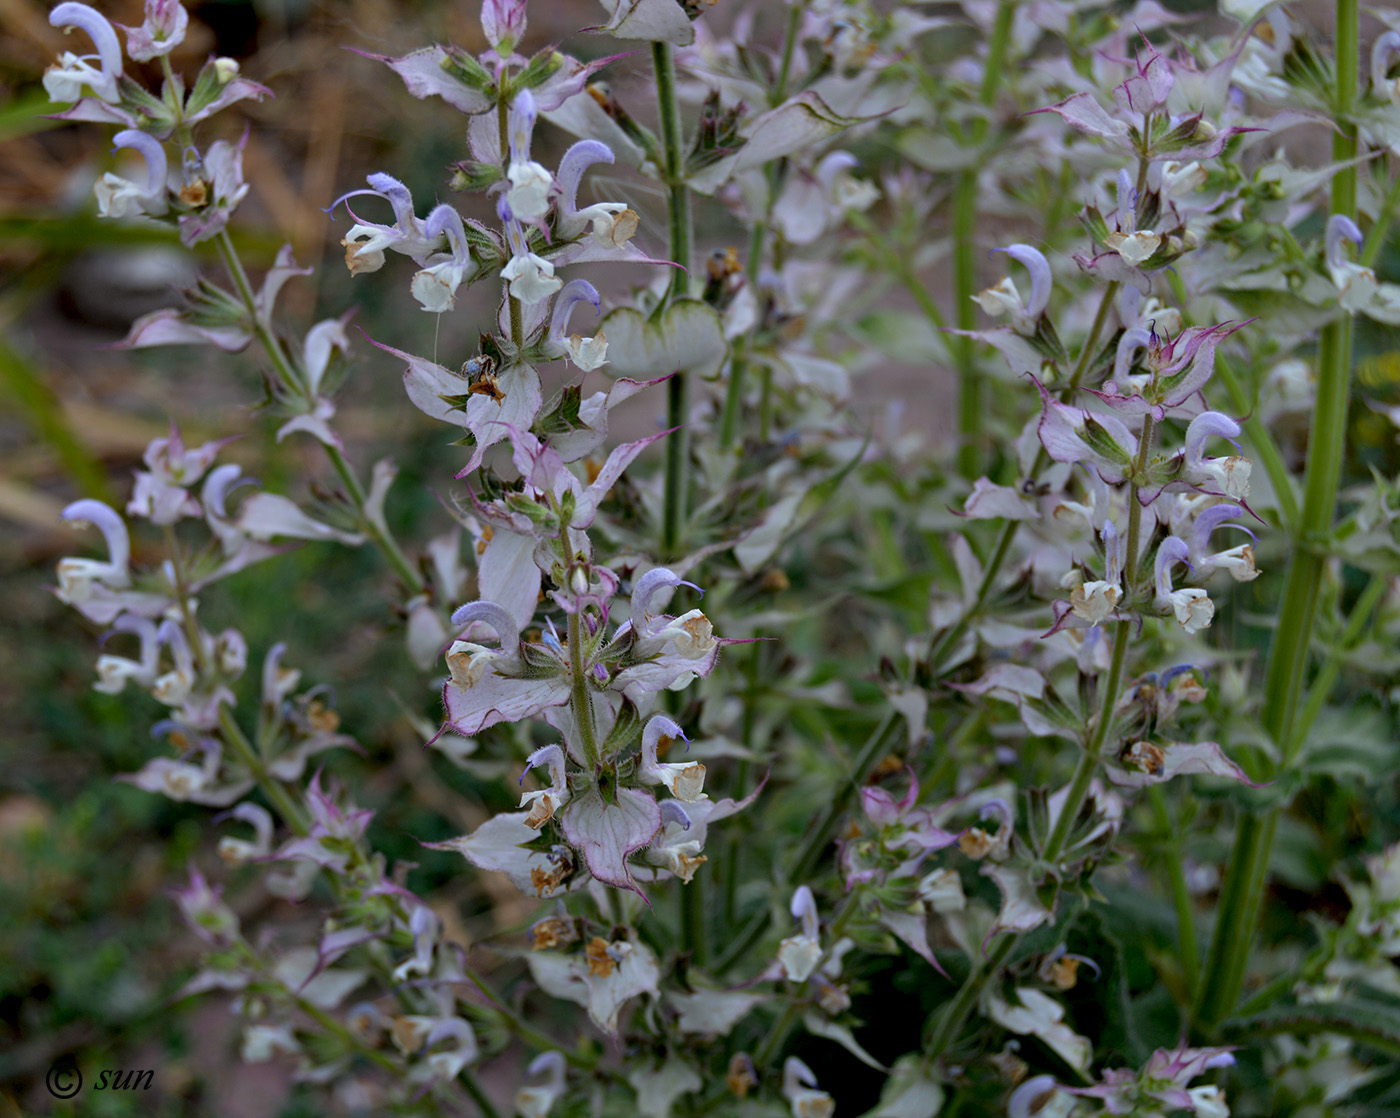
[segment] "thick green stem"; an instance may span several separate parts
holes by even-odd
[[[1352,320],[1348,314],[1325,326],[1320,343],[1317,400],[1311,427],[1302,508],[1298,519],[1296,545],[1281,600],[1279,623],[1270,649],[1261,719],[1285,769],[1294,761],[1298,745],[1295,724],[1308,659],[1319,591],[1325,560],[1321,547],[1332,524],[1342,469],[1351,372]],[[1261,814],[1242,814],[1225,881],[1196,1014],[1197,1024],[1209,1032],[1233,1010],[1239,999],[1265,888],[1279,808],[1273,807]],[[1355,159],[1358,144],[1355,126],[1341,120],[1355,105],[1359,68],[1358,0],[1336,0],[1336,91],[1334,102],[1339,128],[1333,139],[1333,160],[1342,165]],[[1333,175],[1331,212],[1355,218],[1357,167],[1344,165]]]
[[[652,46],[654,68],[657,87],[664,166],[663,175],[667,190],[670,258],[675,265],[668,301],[687,297],[690,291],[689,269],[692,256],[691,192],[685,180],[684,143],[676,85],[676,72],[672,44],[656,41]],[[668,383],[668,427],[675,428],[668,438],[665,471],[663,523],[661,546],[663,558],[674,558],[680,551],[687,495],[688,432],[685,425],[689,414],[688,371],[671,369],[675,374]]]
[[[245,270],[227,231],[222,231],[216,239],[221,256],[248,314],[255,336],[282,384],[301,393],[309,404],[313,402],[309,390],[287,355],[282,343],[271,331],[258,313],[255,295]],[[361,520],[363,527],[410,593],[419,594],[426,590],[422,578],[405,556],[392,536],[375,524],[365,511],[367,495],[346,458],[338,448],[322,443],[324,448]]]
[[[976,327],[974,295],[976,288],[976,269],[973,239],[978,191],[977,172],[974,168],[960,174],[954,189],[952,211],[953,237],[954,319],[960,331],[973,331]],[[965,479],[974,480],[981,472],[981,446],[984,434],[981,389],[976,362],[975,340],[962,334],[956,336],[954,348],[958,379],[958,471]]]
[[[571,706],[586,764],[590,772],[595,769],[601,759],[596,738],[591,695],[582,643],[582,621],[579,611],[575,610],[568,615],[567,630],[571,680]]]

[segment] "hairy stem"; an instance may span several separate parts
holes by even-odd
[[[304,835],[308,829],[304,814],[283,785],[268,773],[263,762],[235,719],[227,704],[219,704],[219,724],[222,737],[240,761],[248,770],[260,789],[282,818],[285,824],[296,833]]]
[[[954,318],[960,332],[976,329],[975,303],[976,271],[973,238],[978,188],[976,169],[962,172],[955,185],[952,205]],[[968,480],[974,480],[981,471],[981,448],[984,432],[980,381],[976,361],[975,340],[959,333],[954,340],[954,352],[958,378],[958,472]]]
[[[676,85],[674,49],[670,43],[656,42],[651,45],[657,86],[664,165],[663,174],[667,190],[670,257],[675,266],[667,302],[686,297],[690,291],[689,269],[692,256],[691,194],[685,180],[684,144]],[[688,433],[685,426],[689,412],[689,391],[688,370],[675,370],[667,386],[667,424],[674,431],[668,436],[665,468],[663,522],[661,547],[663,558],[673,558],[679,553],[687,498]]]
[[[567,629],[571,682],[571,705],[586,763],[590,771],[596,768],[601,759],[595,731],[591,696],[582,644],[582,621],[578,609],[568,614]]]

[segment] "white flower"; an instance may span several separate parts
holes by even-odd
[[[457,640],[450,647],[446,657],[452,683],[459,688],[468,689],[481,682],[494,662],[509,659],[505,654],[467,641]]]
[[[927,875],[918,883],[917,890],[918,897],[940,914],[962,911],[966,905],[966,900],[958,873],[954,869],[945,868],[934,871]]]
[[[789,1057],[784,1063],[783,1096],[789,1101],[794,1118],[831,1118],[835,1109],[834,1100],[825,1092],[815,1089],[817,1081],[815,1075],[807,1065],[795,1057]]]
[[[664,626],[650,634],[650,639],[661,642],[673,641],[676,653],[686,659],[702,659],[714,650],[718,642],[713,633],[711,622],[700,609],[694,609],[667,622]]]
[[[800,921],[801,929],[799,934],[783,940],[778,951],[778,959],[788,980],[795,982],[805,981],[813,972],[821,958],[820,925],[814,897],[809,887],[803,884],[794,892],[790,908],[793,916]]]
[[[508,282],[511,295],[527,307],[543,301],[561,289],[564,283],[554,275],[554,268],[552,264],[533,253],[527,253],[512,258],[501,273],[501,278]]]
[[[243,1036],[241,1050],[241,1059],[246,1063],[268,1062],[280,1054],[295,1055],[301,1051],[299,1045],[290,1029],[285,1025],[252,1024],[246,1027]]]
[[[529,223],[542,219],[548,211],[550,203],[550,193],[554,183],[553,177],[548,170],[535,161],[511,162],[507,172],[507,177],[511,185],[506,195],[506,200],[512,213],[518,220]]]
[[[1091,626],[1099,624],[1113,613],[1121,594],[1119,586],[1114,583],[1100,580],[1087,582],[1071,591],[1070,599],[1072,612],[1077,616],[1089,622]]]
[[[1107,235],[1106,244],[1128,263],[1135,266],[1141,264],[1153,255],[1162,241],[1161,236],[1155,232],[1143,231],[1131,233],[1114,232]]]
[[[575,335],[569,336],[565,343],[570,360],[580,369],[586,371],[596,369],[607,362],[607,339],[602,331],[588,338]]]
[[[972,297],[986,314],[995,317],[1022,313],[1023,307],[1017,288],[1010,277],[1006,275],[995,285],[984,290]]]
[[[1205,1085],[1187,1089],[1191,1098],[1195,1115],[1199,1118],[1229,1118],[1230,1112],[1223,1093],[1219,1087],[1214,1085]]]
[[[464,278],[464,270],[460,263],[451,259],[421,270],[412,278],[411,293],[427,312],[442,313],[453,308],[455,304],[455,293]],[[383,254],[378,253],[379,265],[368,268],[362,266],[358,270],[374,270],[383,263]],[[352,274],[356,272],[356,264],[350,263]]]
[[[391,240],[377,227],[357,224],[350,229],[340,243],[346,250],[345,258],[347,267],[352,275],[375,272],[382,268],[386,262],[382,246],[389,244]]]
[[[1205,590],[1197,588],[1174,590],[1168,597],[1177,621],[1185,628],[1186,632],[1193,634],[1210,626],[1214,613],[1214,607]]]
[[[575,225],[580,221],[588,221],[590,235],[595,242],[606,248],[620,248],[633,237],[639,225],[639,215],[623,203],[596,203],[576,212],[573,216]]]

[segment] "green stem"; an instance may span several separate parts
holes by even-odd
[[[939,1018],[933,1034],[925,1049],[924,1066],[928,1069],[943,1055],[960,1034],[969,1014],[987,981],[1001,970],[1020,938],[1020,935],[1003,935],[993,945],[989,954],[973,969]]]
[[[657,88],[664,164],[663,175],[667,190],[671,261],[675,264],[667,302],[687,297],[690,290],[689,268],[692,256],[692,232],[690,190],[685,180],[684,141],[676,89],[676,75],[673,46],[666,42],[653,42],[652,49]],[[665,470],[663,520],[661,548],[664,559],[676,556],[680,551],[687,493],[688,433],[685,425],[689,414],[688,370],[676,370],[668,383],[668,427],[674,429],[668,438]]]
[[[1108,316],[1122,283],[1118,281],[1111,281],[1105,288],[1087,338],[1072,373],[1066,392],[1061,398],[1062,402],[1068,402],[1068,395],[1078,388],[1088,370],[1089,365],[1096,354],[1099,338],[1107,321]]]
[[[750,333],[736,340],[731,360],[719,441],[722,448],[731,449],[737,433],[747,372]],[[784,161],[768,164],[768,204],[762,219],[755,222],[752,228],[746,264],[747,280],[752,290],[756,290],[762,266],[764,246],[769,229],[773,202],[778,192],[780,166]],[[790,7],[779,71],[769,98],[769,107],[777,107],[785,97],[803,12],[802,4],[795,4]]]
[[[770,103],[775,108],[785,97],[804,7],[803,3],[794,3],[790,7],[779,71]]]
[[[757,642],[752,645],[745,667],[745,686],[741,696],[742,708],[739,743],[744,750],[751,751],[757,714],[757,703],[760,660],[764,646],[764,642]],[[739,827],[731,827],[724,867],[721,919],[722,927],[734,926],[742,844]],[[732,794],[736,800],[741,799],[748,784],[751,764],[746,758],[740,760],[735,773]]]
[[[681,950],[690,954],[696,964],[703,967],[707,960],[707,943],[705,913],[705,887],[708,877],[702,874],[688,883],[678,881],[682,939]]]
[[[1396,174],[1379,211],[1375,222],[1366,236],[1358,262],[1367,267],[1373,267],[1385,245],[1397,208],[1400,203],[1400,174]]]
[[[971,331],[976,329],[975,303],[976,273],[973,237],[977,214],[978,180],[976,169],[962,172],[955,183],[952,208],[954,321],[960,331]],[[958,472],[968,480],[973,480],[980,474],[981,448],[984,426],[974,338],[960,334],[955,336],[955,356],[958,380]]]
[[[1241,1018],[1246,1018],[1261,1011],[1293,991],[1298,982],[1298,974],[1290,969],[1283,972],[1262,987],[1242,1004],[1235,1016]]]
[[[471,1070],[464,1067],[458,1074],[457,1079],[476,1104],[484,1118],[503,1118],[501,1113],[487,1095]]]
[[[1294,761],[1299,742],[1294,726],[1310,649],[1320,583],[1326,559],[1319,549],[1331,527],[1342,470],[1351,373],[1352,319],[1348,314],[1324,326],[1320,343],[1317,399],[1310,432],[1302,508],[1297,523],[1298,536],[1281,601],[1279,622],[1270,649],[1261,719],[1285,769]],[[1197,1024],[1209,1032],[1231,1012],[1239,999],[1265,889],[1279,809],[1276,805],[1261,814],[1242,814],[1225,881],[1196,1014]],[[1340,119],[1355,106],[1359,68],[1358,0],[1336,0],[1336,112],[1339,119],[1332,150],[1333,162],[1345,163],[1356,158],[1356,127]],[[1354,165],[1339,169],[1332,180],[1332,213],[1355,218],[1357,175]]]
[[[326,453],[342,482],[350,499],[359,512],[362,525],[411,595],[423,593],[425,588],[422,578],[403,553],[393,536],[382,530],[364,513],[367,496],[352,467],[339,448],[323,444]]]
[[[1103,704],[1091,746],[1081,754],[1064,804],[1041,856],[1042,862],[1053,865],[1061,854],[1097,770],[1104,742],[1113,719],[1127,647],[1131,639],[1132,620],[1123,619],[1117,623],[1113,658]],[[985,984],[997,973],[1021,938],[1019,933],[1001,934],[990,953],[969,975],[941,1017],[924,1055],[925,1066],[930,1067],[958,1037]]]
[[[282,343],[265,324],[257,310],[256,298],[246,272],[226,229],[217,236],[216,242],[222,258],[248,314],[254,333],[281,383],[298,392],[311,403],[311,394],[294,365],[288,358]],[[335,447],[321,443],[358,513],[363,527],[410,593],[414,595],[423,593],[425,588],[422,578],[405,556],[392,536],[378,527],[365,512],[367,495],[342,451]]]
[[[927,663],[931,683],[948,657],[954,651],[972,623],[980,614],[993,587],[1020,525],[1019,520],[1008,520],[1003,526],[991,556],[987,562],[974,600],[959,618],[957,622],[930,646]]]
[[[751,332],[735,340],[733,348],[719,438],[720,446],[725,449],[731,448],[737,436],[747,371]],[[755,223],[752,229],[745,268],[750,289],[756,291],[761,270],[768,222],[763,220]]]
[[[1180,844],[1176,839],[1177,832],[1173,825],[1164,793],[1159,785],[1148,787],[1148,799],[1154,813],[1164,846],[1163,859],[1171,891],[1178,924],[1178,947],[1188,995],[1194,995],[1199,977],[1199,949],[1195,923],[1194,907],[1182,864]]]
[[[219,725],[225,743],[231,747],[241,763],[246,767],[263,793],[281,816],[288,827],[298,834],[306,834],[307,826],[303,813],[284,786],[267,772],[262,760],[234,718],[227,704],[219,704]]]
[[[287,826],[299,834],[306,834],[307,826],[304,814],[281,783],[268,773],[262,758],[239,726],[228,704],[218,703],[218,719],[224,741],[246,768],[266,797],[282,817]],[[166,536],[176,598],[180,611],[186,641],[197,663],[201,679],[212,685],[215,678],[215,668],[206,649],[195,617],[186,583],[183,553],[173,527],[166,526]]]
[[[567,631],[571,679],[571,706],[586,764],[590,772],[595,770],[601,759],[595,731],[591,696],[582,644],[582,622],[578,610],[568,614]]]
[[[1116,624],[1113,656],[1104,695],[1104,702],[1089,745],[1080,755],[1066,800],[1041,856],[1044,863],[1053,864],[1063,852],[1073,825],[1096,773],[1111,726],[1123,675],[1127,648],[1131,640],[1132,621],[1124,618]]]
[[[300,1010],[315,1021],[324,1030],[358,1052],[374,1064],[396,1076],[402,1076],[405,1069],[388,1055],[367,1043],[329,1013],[302,997],[297,997],[295,1001]],[[501,1113],[483,1090],[472,1071],[464,1067],[457,1075],[458,1080],[486,1118],[502,1118]]]
[[[817,823],[808,834],[789,875],[789,880],[800,883],[810,875],[834,833],[840,817],[845,811],[864,782],[868,773],[896,733],[903,717],[891,710],[869,737],[852,763],[847,778],[823,807]]]

